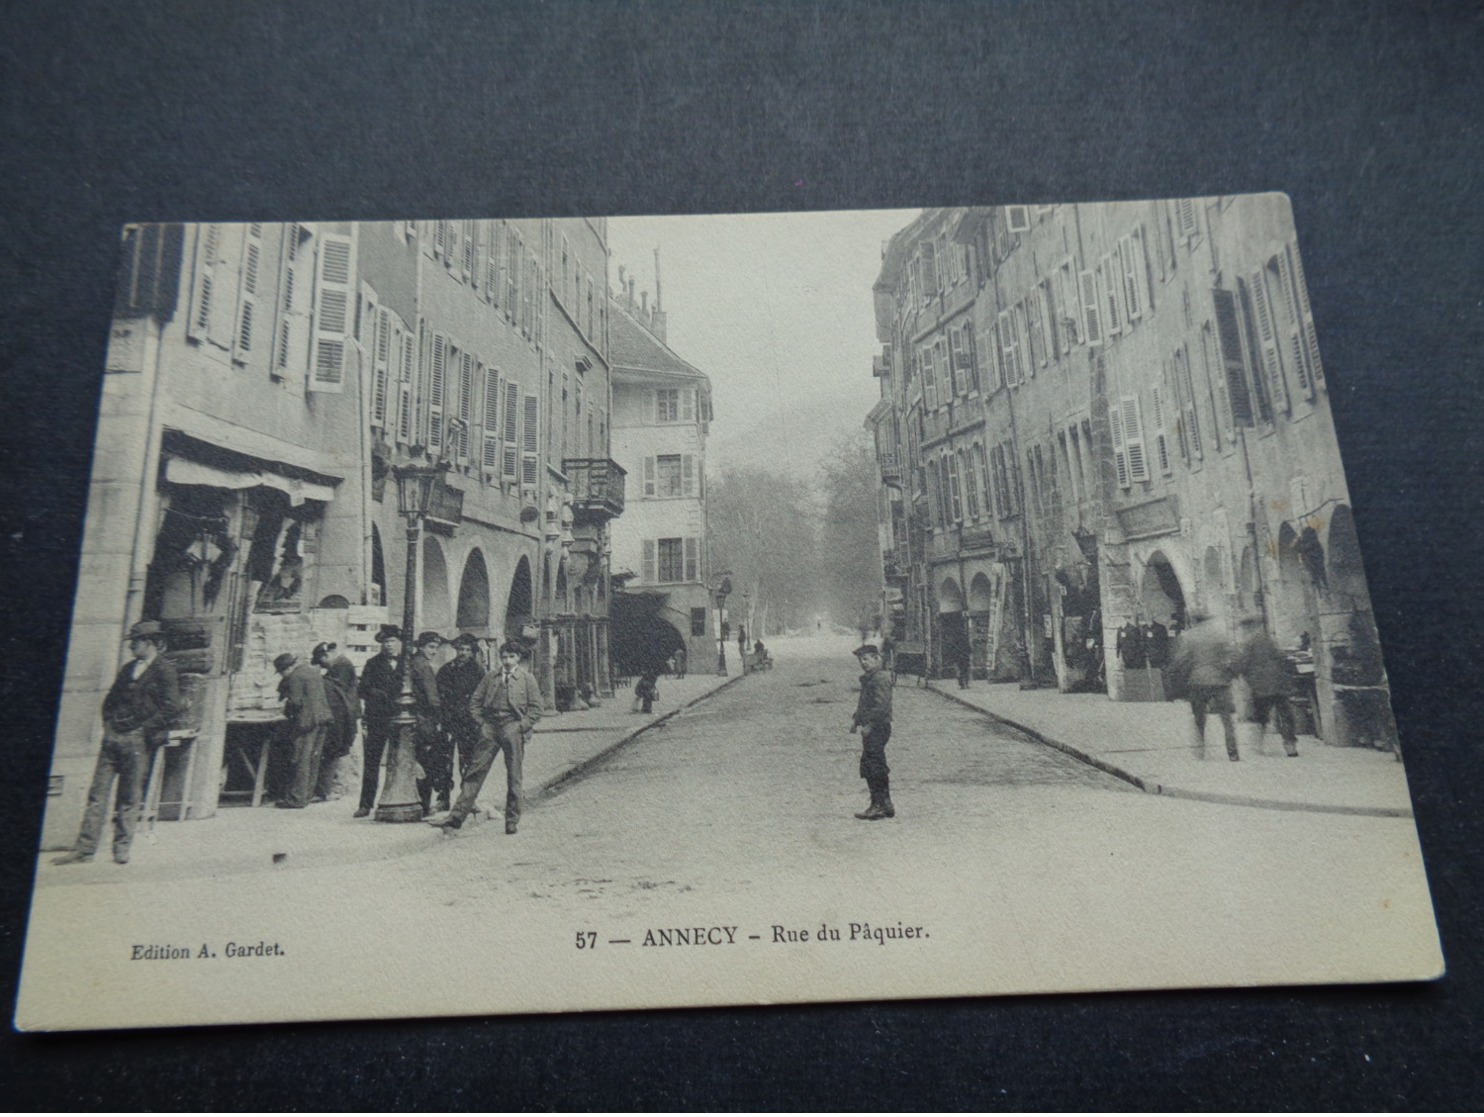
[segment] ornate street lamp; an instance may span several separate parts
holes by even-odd
[[[725,677],[728,673],[725,653],[726,639],[722,634],[722,625],[725,614],[725,601],[732,591],[732,587],[729,576],[724,576],[715,590],[717,609],[718,654],[717,675]]]
[[[407,518],[407,555],[403,617],[403,651],[399,666],[398,712],[390,722],[396,729],[394,749],[374,819],[380,822],[417,822],[423,818],[421,799],[418,793],[412,666],[416,628],[416,602],[418,579],[418,563],[424,522],[431,518],[454,527],[461,519],[463,493],[447,484],[443,476],[450,467],[446,460],[433,465],[406,465],[393,468],[398,488],[399,511]]]

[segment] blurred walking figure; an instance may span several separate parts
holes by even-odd
[[[1194,754],[1197,759],[1205,759],[1205,726],[1208,713],[1220,716],[1228,756],[1231,761],[1239,760],[1235,730],[1231,682],[1236,672],[1236,654],[1226,635],[1216,624],[1205,617],[1192,614],[1193,625],[1178,636],[1166,677],[1167,695],[1170,699],[1185,697],[1190,703],[1195,725]]]
[[[349,754],[355,741],[357,722],[360,716],[360,701],[357,689],[357,675],[353,662],[338,652],[336,643],[319,643],[312,651],[311,662],[323,671],[325,692],[333,719],[325,738],[314,799],[327,800],[339,796],[344,790],[337,779],[337,771],[343,758]]]
[[[1270,717],[1282,740],[1286,755],[1294,757],[1298,756],[1294,715],[1289,702],[1292,686],[1284,657],[1265,630],[1260,616],[1249,616],[1243,620],[1243,640],[1236,667],[1238,672],[1247,682],[1251,692],[1252,705],[1251,720],[1258,726],[1257,745],[1260,749]]]

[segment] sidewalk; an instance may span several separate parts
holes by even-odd
[[[242,807],[219,808],[213,817],[182,822],[160,822],[136,835],[134,856],[126,867],[113,864],[108,851],[112,825],[93,862],[62,867],[50,864],[58,851],[41,853],[35,886],[117,883],[123,880],[162,881],[381,860],[427,849],[444,838],[423,823],[390,824],[353,818],[357,797],[352,795],[297,811]],[[540,800],[561,784],[648,729],[743,677],[736,671],[729,678],[706,674],[659,679],[660,696],[652,714],[632,713],[632,692],[622,691],[593,709],[543,716],[526,748],[524,772],[526,812],[539,811]],[[498,759],[480,795],[479,807],[494,809],[496,827],[488,831],[503,836],[504,770]],[[477,815],[464,828],[478,834],[485,822]]]
[[[1413,816],[1403,765],[1389,753],[1365,748],[1332,747],[1311,736],[1298,737],[1298,758],[1286,757],[1279,738],[1270,730],[1260,750],[1254,745],[1256,726],[1237,721],[1240,762],[1233,763],[1226,757],[1220,718],[1207,718],[1205,759],[1196,759],[1192,746],[1194,728],[1187,702],[1114,702],[1100,694],[1062,694],[1050,689],[1020,691],[1017,684],[972,683],[969,689],[960,691],[955,680],[934,680],[928,685],[942,696],[985,713],[1050,745],[1154,794],[1268,808],[1404,817]]]

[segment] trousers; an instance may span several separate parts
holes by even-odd
[[[394,731],[389,722],[367,720],[364,724],[363,743],[363,768],[359,807],[369,811],[375,806],[386,746]]]
[[[451,817],[456,817],[460,822],[473,812],[478,795],[497,755],[503,753],[507,776],[505,819],[507,823],[518,823],[521,815],[523,784],[523,757],[528,734],[517,721],[498,723],[481,735],[478,751],[474,755],[465,771],[457,800],[452,809]]]
[[[118,783],[114,816],[114,851],[127,851],[133,839],[142,808],[144,784],[148,771],[151,751],[140,731],[124,732],[106,731],[96,764],[76,848],[78,852],[91,855],[96,851],[104,829],[109,799],[116,778]]]
[[[862,750],[858,774],[869,783],[887,776],[890,770],[886,762],[885,749],[891,735],[891,722],[884,722],[866,726],[862,736]]]
[[[318,726],[295,734],[291,737],[290,771],[287,790],[283,801],[294,806],[301,807],[308,805],[314,793],[318,780],[327,726]]]

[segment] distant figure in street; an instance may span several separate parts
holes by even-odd
[[[332,722],[325,736],[319,775],[313,797],[317,800],[327,800],[343,793],[343,789],[337,786],[336,772],[342,760],[353,747],[360,710],[356,670],[351,661],[338,651],[335,643],[319,643],[311,652],[311,663],[323,671],[326,696],[332,715]]]
[[[96,763],[78,839],[72,851],[54,859],[53,865],[92,862],[102,833],[114,779],[118,781],[114,820],[113,860],[126,865],[142,805],[146,776],[156,749],[166,743],[170,726],[181,707],[177,670],[162,655],[167,640],[159,621],[136,622],[126,638],[132,658],[120,669],[102,705],[104,737]]]
[[[1261,617],[1253,616],[1243,619],[1244,637],[1235,669],[1248,683],[1252,701],[1251,721],[1258,726],[1257,746],[1260,750],[1270,716],[1282,740],[1286,755],[1292,757],[1298,756],[1294,716],[1289,702],[1292,686],[1283,655],[1264,629]]]
[[[653,702],[658,698],[658,673],[653,671],[648,671],[641,676],[635,688],[636,701],[641,704],[642,712],[647,714],[653,712]]]
[[[456,657],[442,666],[436,676],[444,733],[448,739],[450,754],[456,752],[458,773],[461,781],[465,778],[480,748],[480,727],[469,709],[469,702],[486,674],[477,656],[479,640],[471,634],[463,633],[452,641]]]
[[[358,809],[353,813],[356,818],[367,817],[375,804],[386,745],[395,731],[391,723],[397,712],[397,702],[400,691],[400,673],[402,650],[402,632],[398,626],[382,625],[375,638],[382,649],[365,664],[358,688],[363,707],[363,758],[362,781]]]
[[[674,669],[674,674],[677,679],[682,679],[686,676],[688,665],[688,656],[687,649],[682,645],[674,654],[672,658]]]
[[[288,737],[291,743],[289,783],[285,793],[276,803],[278,808],[301,809],[309,804],[318,779],[326,733],[333,719],[326,693],[324,677],[315,665],[302,663],[291,653],[283,653],[275,658],[273,666],[281,677],[278,692],[283,701]]]
[[[889,674],[883,669],[880,651],[876,645],[866,644],[857,648],[854,653],[863,671],[860,681],[860,694],[849,732],[863,729],[859,774],[866,781],[870,795],[870,803],[866,810],[855,815],[857,819],[872,821],[895,817],[895,811],[889,794],[889,768],[886,761],[885,748],[891,736],[892,724],[892,688]]]
[[[508,640],[500,649],[500,665],[485,676],[471,696],[468,707],[470,715],[481,728],[478,750],[465,771],[457,800],[446,818],[431,823],[448,833],[460,829],[464,821],[474,810],[476,801],[496,756],[503,752],[507,775],[507,790],[505,810],[505,831],[507,835],[516,834],[522,810],[524,751],[534,725],[541,716],[543,708],[542,697],[536,679],[520,664],[524,646]]]
[[[1206,714],[1213,713],[1219,715],[1223,728],[1227,753],[1231,761],[1239,760],[1233,716],[1234,710],[1230,684],[1235,674],[1236,658],[1230,643],[1214,622],[1192,613],[1192,625],[1178,636],[1167,674],[1167,694],[1171,699],[1185,697],[1190,701],[1195,727],[1194,753],[1197,759],[1204,759]]]
[[[440,726],[441,706],[433,658],[443,644],[443,638],[436,632],[426,631],[419,635],[412,663],[416,756],[424,774],[416,783],[424,816],[433,810],[433,794],[437,795],[437,811],[449,810],[453,779],[453,746],[443,733]]]
[[[745,654],[747,639],[747,631],[745,625],[739,623],[738,630],[738,646],[739,654]]]

